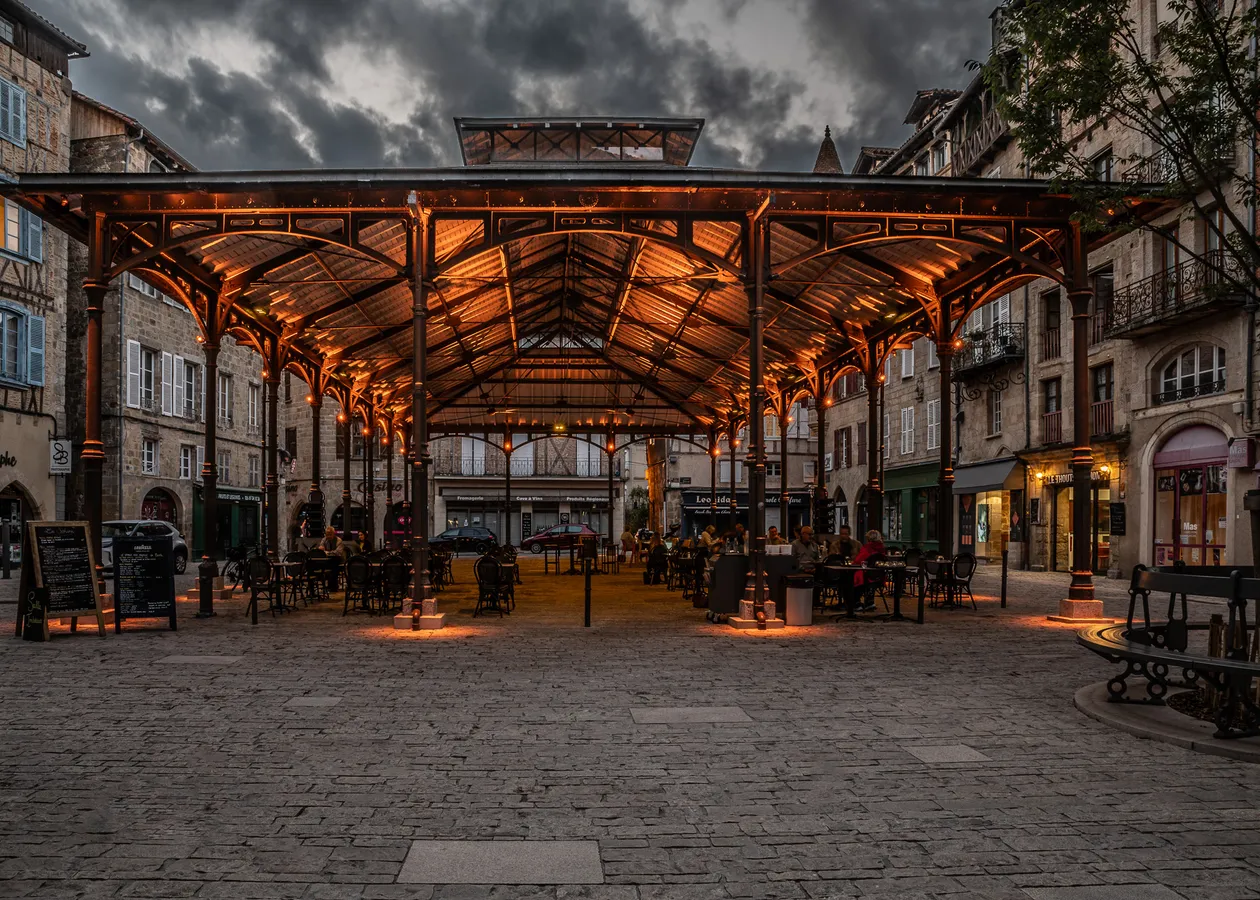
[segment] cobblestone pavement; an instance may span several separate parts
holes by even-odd
[[[752,635],[709,624],[677,594],[636,584],[638,572],[595,580],[594,628],[581,629],[580,579],[535,573],[530,559],[514,615],[473,620],[468,563],[442,601],[454,624],[440,633],[394,633],[383,618],[348,617],[328,603],[250,627],[233,601],[213,620],[194,620],[185,603],[179,632],[130,628],[123,636],[61,635],[49,644],[0,641],[0,898],[588,898],[594,900],[889,897],[1084,898],[1260,898],[1260,780],[1254,767],[1129,737],[1087,719],[1071,706],[1075,689],[1106,677],[1107,665],[1073,645],[1073,629],[1044,622],[1066,587],[1064,575],[1012,574],[1010,609],[983,595],[977,611],[929,612],[928,624],[844,623]],[[399,884],[397,879],[413,839],[597,840],[604,884],[545,887]],[[665,725],[642,707],[739,707],[748,716]],[[1111,615],[1124,608],[1120,584],[1102,586]],[[997,582],[984,572],[976,581],[987,595]],[[0,610],[11,629],[12,605]]]

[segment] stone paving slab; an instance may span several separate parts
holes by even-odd
[[[1089,719],[1072,706],[1076,689],[1111,677],[1112,667],[1074,644],[1074,629],[1045,622],[1066,590],[1067,576],[1012,573],[1009,609],[998,609],[996,575],[982,568],[975,580],[979,610],[927,611],[927,625],[829,622],[777,632],[744,633],[710,624],[677,593],[643,585],[635,569],[595,581],[591,629],[582,628],[581,579],[547,576],[526,556],[516,611],[502,618],[462,616],[476,590],[466,558],[440,603],[451,625],[438,633],[395,632],[387,617],[343,616],[336,600],[250,627],[240,598],[203,621],[181,604],[179,632],[58,635],[50,643],[0,642],[0,898],[146,897],[428,900],[531,898],[601,900],[868,897],[1092,900],[1093,894],[1044,894],[1091,887],[1118,896],[1212,900],[1260,898],[1260,783],[1252,766],[1135,738]],[[399,880],[414,841],[594,841],[605,883],[584,885],[402,884]],[[738,707],[747,721],[639,725],[632,710]],[[962,745],[989,759],[966,763],[926,763],[905,749]],[[1109,615],[1122,615],[1127,601],[1122,583],[1099,584]],[[300,697],[340,697],[333,707],[285,708]],[[172,657],[230,657],[229,664],[157,663]]]
[[[931,764],[944,763],[963,763],[986,762],[990,761],[990,757],[964,744],[941,745],[904,745],[903,749],[923,762]]]
[[[601,884],[604,880],[598,844],[593,841],[549,841],[527,840],[519,841],[421,840],[413,842],[397,880],[402,884],[567,885]]]
[[[751,723],[752,719],[739,706],[725,707],[672,707],[632,708],[630,712],[635,724],[695,724],[718,723]]]

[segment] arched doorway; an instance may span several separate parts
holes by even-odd
[[[182,532],[180,525],[176,498],[168,491],[162,488],[153,488],[147,492],[141,505],[140,515],[142,519],[164,521],[174,525],[177,530]]]
[[[1177,560],[1191,566],[1223,565],[1228,536],[1229,511],[1227,489],[1228,440],[1221,431],[1208,425],[1196,424],[1185,428],[1172,435],[1154,456],[1154,561],[1156,565],[1170,565]]]
[[[850,513],[847,499],[842,487],[837,486],[832,499],[833,515],[833,530],[838,533],[839,527],[850,526]]]
[[[12,482],[0,492],[0,523],[8,522],[10,526],[10,559],[15,564],[20,562],[24,523],[39,518],[39,510],[24,487],[16,482]]]
[[[350,531],[355,533],[360,532],[367,533],[368,525],[368,516],[366,507],[356,501],[351,501],[350,521],[349,523]],[[345,535],[344,518],[344,504],[338,506],[334,511],[329,524],[341,535]]]

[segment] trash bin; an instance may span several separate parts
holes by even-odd
[[[786,583],[784,616],[786,625],[791,626],[804,626],[812,624],[813,597],[813,577],[809,575],[789,575],[784,578]]]

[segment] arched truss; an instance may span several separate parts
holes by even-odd
[[[960,179],[898,179],[656,169],[395,170],[357,173],[276,173],[270,177],[207,173],[107,177],[30,173],[5,192],[70,234],[93,240],[95,282],[136,270],[193,312],[207,342],[228,330],[261,351],[284,351],[275,363],[303,375],[312,393],[333,395],[354,416],[374,415],[398,427],[411,417],[413,298],[426,297],[427,393],[432,433],[538,430],[551,415],[564,415],[573,430],[663,434],[716,429],[747,418],[751,375],[748,306],[758,274],[763,276],[763,382],[781,393],[821,395],[850,364],[867,371],[913,334],[941,335],[983,301],[1039,276],[1062,282],[1073,203],[1041,184]],[[748,266],[752,249],[765,261],[762,274]],[[1146,212],[1135,200],[1125,214]],[[529,415],[505,410],[532,405]]]

